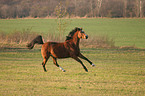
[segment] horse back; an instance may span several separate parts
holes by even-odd
[[[48,43],[44,43],[42,46],[42,50],[41,48],[42,54],[48,53],[52,56],[56,58],[65,58],[70,57],[70,55],[69,50],[65,47],[67,46],[65,42],[64,43],[50,42],[46,42]]]

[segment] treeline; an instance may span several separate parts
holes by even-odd
[[[113,18],[120,17],[145,17],[145,0],[0,0],[0,18],[4,19],[9,18],[18,18],[31,17],[35,18],[40,17],[56,17],[57,15],[56,9],[58,5],[61,5],[61,9],[65,10],[67,14],[66,16],[71,17],[109,17]]]

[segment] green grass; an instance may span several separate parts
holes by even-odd
[[[145,23],[145,19],[112,19],[100,18],[98,19],[71,19],[71,21],[67,28],[66,32],[64,32],[64,38],[73,28],[78,27],[82,27],[89,36],[90,39],[92,35],[93,36],[96,35],[96,36],[101,35],[106,35],[115,40],[115,45],[118,46],[131,46],[135,45],[140,48],[145,48],[145,43],[144,45],[145,39],[145,27],[144,29]],[[36,32],[40,34],[44,34],[53,33],[55,32],[57,35],[57,20],[55,19],[11,19],[9,20],[0,20],[0,32],[12,33],[13,32],[19,30],[17,31],[22,31],[27,29],[31,29],[32,32]]]
[[[82,60],[87,67],[89,71],[87,74],[84,70],[80,64],[72,59],[61,59],[57,61],[66,71],[65,73],[59,70],[53,63],[51,57],[48,61],[46,67],[48,72],[44,72],[41,64],[42,60],[40,49],[36,48],[32,50],[22,49],[18,49],[12,48],[14,49],[1,49],[0,52],[0,96],[22,96],[20,95],[27,96],[97,96],[143,96],[145,93],[145,50],[140,49],[136,50],[111,49],[82,49],[81,52],[92,61],[97,67],[91,67],[88,62]]]
[[[14,48],[0,49],[0,96],[62,96],[116,96],[143,96],[145,93],[145,49],[131,49],[127,50],[123,49],[82,49],[81,52],[92,61],[97,67],[91,67],[88,62],[82,60],[88,69],[89,71],[87,74],[79,63],[70,58],[58,60],[58,62],[66,71],[65,73],[59,70],[53,63],[52,59],[50,58],[46,65],[47,72],[43,72],[43,69],[41,63],[43,61],[40,50],[40,46],[35,46],[34,50],[30,50],[23,48]],[[106,35],[115,40],[115,46],[128,46],[135,45],[141,48],[145,48],[145,43],[144,45],[145,37],[145,19],[100,19],[71,19],[71,22],[64,34],[64,38],[74,27],[82,27],[91,39],[91,36]],[[29,29],[33,32],[45,35],[46,34],[55,32],[57,34],[56,24],[57,24],[55,19],[12,19],[10,20],[0,20],[0,32],[11,33],[17,31],[21,31]],[[9,47],[14,46],[10,44]],[[14,45],[17,47],[18,45]]]

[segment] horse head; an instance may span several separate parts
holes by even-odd
[[[82,29],[83,28],[77,28],[78,34],[78,38],[87,39],[88,39],[88,35],[86,34],[85,33]]]
[[[86,35],[84,31],[83,32],[82,28],[79,28],[77,27],[69,33],[67,37],[66,35],[66,41],[72,39],[75,33],[78,33],[78,38],[87,39],[88,39],[88,35]]]

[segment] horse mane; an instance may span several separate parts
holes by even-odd
[[[72,39],[73,35],[79,30],[79,31],[83,29],[77,27],[71,31],[68,35],[67,37],[66,35],[66,40],[65,41]]]

